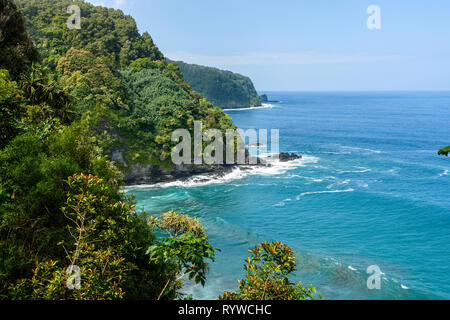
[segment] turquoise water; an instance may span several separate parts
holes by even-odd
[[[314,284],[325,299],[450,299],[450,158],[437,156],[437,150],[450,144],[450,93],[304,93],[266,92],[272,100],[280,100],[269,108],[227,111],[240,128],[280,128],[280,151],[298,152],[304,155],[304,160],[251,172],[236,171],[221,180],[198,183],[194,179],[185,183],[172,183],[149,187],[128,188],[138,198],[138,204],[154,215],[173,209],[198,217],[206,227],[213,245],[221,249],[210,269],[207,283],[204,288],[188,284],[184,290],[199,299],[215,299],[221,292],[235,288],[243,273],[243,261],[249,248],[265,240],[281,240],[295,250],[298,263],[295,279]],[[371,265],[378,265],[383,273],[380,291],[367,289],[367,267]]]

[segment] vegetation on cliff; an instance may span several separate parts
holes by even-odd
[[[43,63],[51,69],[59,71],[61,82],[70,89],[74,100],[73,105],[79,119],[88,121],[96,137],[98,144],[109,157],[114,151],[121,152],[124,162],[118,164],[122,170],[127,170],[132,164],[156,164],[166,167],[170,166],[169,154],[175,143],[170,140],[170,133],[179,128],[193,130],[193,120],[200,120],[204,122],[204,129],[213,128],[224,130],[232,127],[231,118],[195,92],[184,80],[176,64],[167,62],[147,32],[140,36],[135,22],[132,17],[125,15],[122,11],[95,6],[85,2],[64,0],[17,0],[18,4],[26,18],[30,33],[43,58]],[[81,9],[81,29],[69,29],[66,24],[68,16],[66,11],[68,6],[77,4]]]
[[[149,34],[145,32],[141,35],[138,31],[135,21],[130,15],[124,15],[122,11],[93,5],[83,1],[57,0],[15,0],[26,20],[26,25],[37,48],[42,55],[44,63],[54,68],[60,58],[64,56],[69,49],[74,48],[88,51],[110,66],[116,69],[124,69],[134,60],[145,57],[154,60],[164,60],[163,55],[155,45]],[[66,22],[71,14],[67,14],[67,8],[71,5],[77,5],[81,10],[81,29],[69,29]]]
[[[222,108],[240,108],[260,106],[261,101],[250,78],[239,74],[210,67],[202,66],[194,64],[189,64],[179,61],[177,63],[187,83],[195,90],[203,95],[206,99],[210,101],[215,105]]]
[[[1,113],[0,180],[0,299],[172,299],[181,297],[182,280],[179,276],[180,266],[191,269],[189,274],[197,283],[204,283],[207,263],[198,263],[214,257],[214,250],[211,251],[206,234],[199,235],[188,230],[168,239],[154,237],[156,226],[148,225],[145,212],[136,212],[134,199],[122,193],[121,173],[107,158],[101,140],[118,130],[115,126],[130,120],[135,106],[130,104],[119,73],[113,66],[114,61],[98,57],[86,50],[72,48],[63,54],[55,65],[44,47],[42,51],[43,65],[33,65],[34,53],[29,57],[22,56],[2,61],[0,65],[0,109]],[[26,7],[35,19],[63,1],[29,1]],[[10,16],[9,24],[20,25],[26,40],[26,31],[23,18],[15,6],[10,2],[2,8],[1,16]],[[7,69],[17,70],[15,63],[20,60],[20,70],[13,81]],[[21,52],[12,46],[1,46],[1,53]],[[82,286],[77,286],[75,266],[79,268]],[[182,219],[181,224],[193,224],[192,220]],[[183,252],[183,256],[175,253],[167,260],[170,252]],[[166,64],[161,60],[160,64],[165,71]],[[170,66],[165,76],[170,77]],[[16,41],[16,48],[23,45]],[[98,135],[102,128],[106,133]]]
[[[15,77],[19,75],[31,62],[38,61],[40,57],[38,52],[35,48],[24,23],[24,19],[13,2],[8,0],[0,0],[0,65],[6,69],[11,70],[11,75]]]
[[[22,15],[10,0],[1,0],[0,17],[6,17],[7,25],[16,27],[18,40],[1,39],[6,45],[0,47],[0,55],[11,54],[0,63],[0,299],[175,299],[184,297],[180,290],[185,276],[200,284],[205,284],[209,261],[214,261],[215,253],[199,220],[172,212],[154,218],[136,210],[134,198],[122,192],[123,183],[121,171],[129,163],[154,161],[164,164],[171,146],[167,136],[178,126],[191,128],[193,120],[204,120],[205,128],[212,127],[224,129],[232,127],[231,119],[188,86],[175,64],[168,64],[148,35],[139,35],[133,20],[119,11],[93,6],[87,3],[62,0],[19,0],[18,4],[28,18],[27,22],[42,57],[42,64],[28,36]],[[69,30],[66,26],[66,7],[75,3],[83,8],[83,30]],[[110,160],[111,151],[123,149],[127,162],[119,167]],[[157,237],[164,232],[167,237]]]

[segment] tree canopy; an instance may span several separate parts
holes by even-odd
[[[83,1],[59,0],[15,0],[27,20],[27,27],[38,49],[41,53],[46,64],[55,67],[58,60],[71,48],[90,51],[94,55],[115,68],[125,68],[133,61],[139,58],[147,57],[153,60],[164,60],[163,56],[148,33],[139,34],[135,20],[130,16],[125,15],[122,11],[93,5]],[[69,29],[66,23],[68,18],[67,9],[70,5],[78,5],[81,10],[81,29]]]
[[[193,121],[198,120],[205,122],[205,128],[215,128],[223,130],[233,127],[230,117],[206,100],[186,83],[176,63],[168,63],[147,33],[139,34],[134,19],[117,10],[95,6],[81,1],[57,0],[18,0],[18,5],[26,18],[30,33],[43,57],[44,64],[60,73],[60,83],[70,89],[73,98],[72,111],[80,118],[89,122],[99,146],[104,149],[106,155],[110,156],[115,152],[120,152],[124,161],[118,165],[124,170],[137,163],[170,166],[169,156],[173,144],[170,138],[171,132],[179,128],[193,130]],[[81,29],[69,29],[66,25],[68,15],[66,11],[67,6],[77,4],[81,9]]]
[[[26,15],[28,28],[43,58],[42,65],[25,27],[23,17],[11,0],[0,0],[1,47],[0,76],[0,299],[77,299],[81,300],[118,299],[179,299],[185,297],[181,291],[184,275],[204,286],[209,262],[214,260],[216,252],[199,220],[172,211],[155,218],[136,210],[134,197],[122,192],[124,171],[127,165],[137,162],[146,163],[154,161],[161,165],[167,162],[171,146],[170,133],[178,127],[192,129],[194,120],[204,120],[204,129],[215,128],[222,130],[233,127],[231,118],[192,89],[184,80],[176,63],[167,63],[147,33],[140,35],[132,18],[117,10],[97,7],[82,1],[56,0],[17,0],[20,10]],[[82,30],[69,30],[66,25],[66,8],[73,4],[80,5],[83,15]],[[291,283],[285,288],[277,275],[273,284],[291,297],[306,297],[311,291],[291,287]],[[111,163],[111,152],[124,149],[126,164]],[[282,270],[282,276],[293,268],[289,250],[283,247],[280,252],[290,265],[288,270]],[[81,285],[71,276],[77,269],[81,276]],[[12,34],[2,28],[11,28]],[[264,269],[254,268],[257,273]]]
[[[38,52],[35,48],[26,28],[22,14],[17,10],[17,6],[11,1],[7,0],[0,0],[0,68],[9,70],[12,76],[16,77],[28,67],[33,62],[38,61],[40,57]]]
[[[194,64],[189,64],[179,61],[177,63],[184,78],[192,88],[200,93],[215,105],[222,108],[240,108],[260,106],[261,101],[250,78],[239,74],[210,67],[202,66]]]

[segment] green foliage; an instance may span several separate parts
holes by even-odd
[[[142,215],[135,212],[133,201],[119,192],[120,185],[119,174],[107,160],[101,156],[101,151],[93,145],[87,128],[77,123],[64,127],[48,128],[41,125],[30,126],[23,134],[16,137],[0,154],[0,296],[15,299],[152,299],[160,298],[169,299],[182,296],[178,291],[181,286],[179,277],[182,270],[197,281],[205,283],[206,265],[202,259],[212,259],[214,254],[200,225],[184,216],[179,220],[173,220],[170,215],[161,223],[171,230],[180,230],[184,233],[178,237],[164,238],[156,242]],[[69,290],[66,285],[69,276],[66,272],[67,267],[75,264],[81,268],[82,284],[80,290]],[[156,244],[157,252],[152,254],[150,262],[146,252]],[[80,174],[76,172],[95,173],[103,178]]]
[[[124,92],[121,81],[107,65],[88,51],[74,49],[70,49],[63,58],[58,61],[57,69],[61,75],[61,80],[65,85],[73,88],[73,94],[78,100],[78,104],[82,106],[84,110],[80,110],[80,112],[85,112],[99,104],[118,110],[123,108],[127,110],[128,106],[125,102]]]
[[[89,124],[96,139],[95,143],[101,147],[106,155],[121,153],[119,167],[124,170],[135,164],[156,164],[168,169],[171,165],[170,155],[173,145],[170,138],[173,131],[179,128],[193,130],[193,121],[198,120],[204,121],[204,129],[213,128],[224,130],[233,127],[230,117],[207,101],[186,83],[176,63],[167,64],[164,58],[147,33],[139,34],[134,20],[119,10],[97,7],[85,2],[64,0],[18,0],[18,4],[26,18],[31,34],[44,59],[45,65],[57,69],[61,75],[60,82],[69,89],[73,98],[71,110],[77,112],[78,118]],[[81,29],[69,30],[66,25],[68,16],[66,9],[71,3],[80,6],[82,15]],[[43,110],[36,108],[34,115],[41,115]]]
[[[245,275],[245,279],[240,280],[238,289],[234,292],[225,292],[218,298],[221,300],[310,300],[315,298],[315,289],[311,285],[308,287],[303,287],[301,282],[295,283],[290,282],[288,278],[291,273],[295,271],[296,264],[292,249],[288,247],[280,242],[265,242],[248,251],[253,257],[246,259],[244,267],[246,271]]]
[[[40,56],[34,46],[25,26],[24,18],[18,10],[16,5],[10,0],[0,0],[0,69],[6,69],[10,71],[13,77],[17,77],[20,73],[24,72],[31,63],[39,60]]]
[[[450,146],[443,148],[439,150],[438,154],[441,155],[443,155],[448,156],[448,155],[450,151]]]
[[[261,102],[252,82],[249,78],[235,73],[214,68],[181,62],[177,62],[179,69],[183,75],[185,80],[189,83],[192,88],[202,94],[206,99],[210,101],[215,105],[222,108],[228,107],[232,108],[260,106]]]
[[[149,222],[150,226],[155,226],[166,233],[175,238],[183,234],[190,233],[197,237],[203,237],[206,235],[205,231],[203,227],[197,219],[192,218],[187,215],[178,214],[173,210],[163,214],[160,218],[156,218],[150,217]]]
[[[134,200],[120,192],[122,175],[114,164],[107,160],[112,152],[125,150],[125,166],[136,162],[168,165],[171,147],[170,134],[177,128],[193,129],[194,120],[203,121],[203,129],[214,128],[222,130],[233,128],[231,118],[192,89],[185,81],[176,63],[167,63],[147,33],[139,34],[134,20],[120,11],[95,6],[82,1],[56,0],[16,0],[25,17],[32,36],[43,57],[43,66],[30,64],[38,58],[20,15],[10,1],[0,0],[0,54],[0,65],[9,69],[0,71],[0,299],[171,299],[184,297],[179,291],[185,275],[204,286],[209,260],[214,261],[215,251],[210,244],[204,229],[196,219],[170,212],[157,219],[150,219],[150,228],[145,220],[145,213],[136,213]],[[79,5],[82,12],[81,30],[69,30],[66,25],[68,5]],[[66,268],[77,264],[81,270],[81,289],[71,290],[66,285],[69,275]],[[167,233],[167,237],[155,238],[152,228]],[[15,78],[16,82],[9,79],[12,71]]]
[[[65,55],[70,48],[86,50],[92,53],[103,61],[115,68],[125,68],[133,61],[139,58],[149,58],[153,60],[164,60],[163,56],[152,40],[149,33],[139,34],[135,21],[131,16],[126,15],[121,11],[93,5],[83,1],[59,0],[15,0],[27,20],[27,26],[36,45],[43,57],[45,64],[54,67],[59,58]],[[78,5],[81,10],[81,29],[68,30],[66,22],[69,16],[66,9],[71,5]]]
[[[135,271],[144,272],[155,277],[152,267],[137,257],[143,256],[143,248],[152,243],[152,237],[147,230],[148,239],[143,239],[140,234],[144,221],[136,216],[134,205],[128,201],[120,201],[115,187],[111,183],[92,175],[75,174],[66,181],[69,189],[62,213],[68,221],[67,232],[71,237],[58,243],[67,253],[63,264],[53,260],[38,262],[31,278],[19,281],[11,290],[11,295],[16,298],[35,299],[79,299],[83,300],[116,299],[124,298],[128,293],[127,289],[140,279],[135,279]],[[75,290],[69,289],[66,284],[71,273],[66,272],[67,266],[77,265],[81,270],[81,281],[80,288]],[[153,296],[153,284],[149,281],[140,293],[144,297]],[[128,296],[128,298],[139,298],[136,296]]]
[[[71,97],[68,88],[61,84],[56,74],[48,69],[40,65],[33,64],[31,68],[30,72],[23,74],[21,81],[21,86],[28,104],[35,108],[39,105],[39,110],[45,118],[55,117],[64,122],[68,122],[71,114],[70,107]]]
[[[25,277],[29,274],[37,256],[41,257],[61,257],[63,249],[57,246],[58,242],[67,238],[64,228],[67,220],[60,214],[60,210],[65,200],[68,187],[64,181],[70,176],[78,172],[86,172],[100,174],[107,179],[115,180],[118,173],[105,158],[101,157],[98,150],[93,147],[86,133],[86,129],[79,125],[74,125],[60,129],[38,125],[27,128],[26,132],[13,139],[0,153],[0,189],[11,195],[11,200],[1,204],[0,209],[0,256],[2,261],[12,260],[21,262],[19,266],[4,266],[0,266],[1,284],[9,283],[14,279]]]
[[[141,71],[139,70],[146,69],[158,69],[162,71],[164,70],[166,66],[164,62],[159,60],[155,61],[153,61],[149,58],[139,58],[134,61],[130,64],[129,69],[134,72]]]
[[[26,130],[26,125],[30,123],[37,124],[43,121],[52,122],[50,119],[59,120],[64,123],[69,122],[71,111],[69,110],[70,96],[68,90],[61,85],[54,74],[42,67],[37,65],[33,65],[29,72],[23,75],[20,81],[20,85],[13,81],[9,81],[9,71],[0,69],[0,148],[5,147],[8,142],[18,134]]]
[[[131,163],[139,162],[144,163],[153,162],[148,159],[156,159],[160,161],[169,160],[170,153],[174,144],[171,140],[171,133],[178,128],[185,128],[193,133],[194,121],[198,120],[204,122],[205,128],[216,128],[224,131],[229,128],[233,128],[231,118],[218,108],[209,103],[187,86],[177,73],[177,69],[173,65],[165,69],[161,69],[158,63],[151,64],[147,61],[140,60],[132,65],[129,69],[121,72],[121,78],[133,105],[131,116],[121,126],[120,134],[124,137],[128,150],[127,160]],[[185,85],[180,85],[182,81]]]
[[[160,218],[150,218],[149,223],[152,227],[156,227],[167,233],[170,237],[162,237],[157,244],[150,246],[147,251],[151,263],[163,264],[172,267],[174,271],[172,278],[168,280],[158,299],[163,298],[167,292],[173,291],[173,287],[181,286],[181,280],[186,274],[191,281],[193,279],[196,283],[205,284],[208,267],[207,259],[214,261],[215,254],[215,250],[210,244],[203,228],[197,219],[184,215],[180,215],[172,211],[162,215]]]
[[[19,88],[16,82],[9,80],[9,72],[6,70],[0,70],[0,148],[5,147],[7,143],[17,135],[20,131],[20,121],[25,112],[25,107],[23,93]]]

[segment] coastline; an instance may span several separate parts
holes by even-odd
[[[198,182],[207,182],[216,179],[221,179],[237,170],[243,172],[260,169],[265,169],[272,168],[275,163],[271,157],[266,158],[258,157],[255,164],[251,164],[252,160],[247,152],[246,164],[233,164],[229,165],[225,164],[217,165],[174,165],[171,170],[166,170],[156,165],[144,165],[138,164],[133,166],[131,171],[124,174],[124,180],[126,187],[134,187],[142,185],[148,186],[163,183],[179,182],[182,183],[194,178]],[[280,153],[276,159],[281,164],[303,159],[303,156],[293,153]]]
[[[251,107],[242,107],[230,108],[226,108],[222,109],[224,112],[229,111],[249,110],[264,109],[271,109],[275,107],[275,105],[273,104],[267,103],[263,103],[259,106]]]

